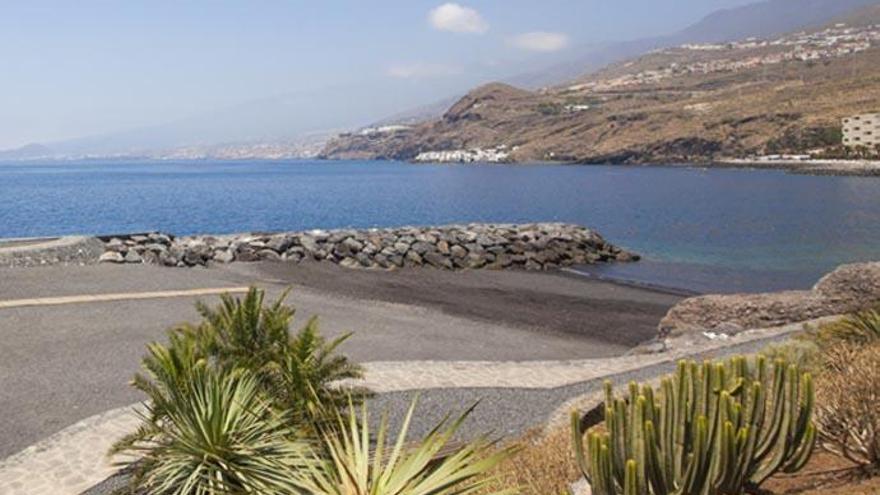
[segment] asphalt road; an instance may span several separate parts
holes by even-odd
[[[238,264],[211,269],[173,269],[145,266],[48,267],[0,270],[0,302],[34,298],[216,288],[258,285],[277,295],[286,285],[294,288],[288,301],[297,308],[300,323],[313,314],[321,315],[322,329],[330,336],[353,330],[356,334],[342,349],[357,361],[442,360],[538,360],[614,356],[652,335],[657,321],[679,297],[558,275],[494,272],[445,273],[437,271],[389,273],[343,271],[339,268]],[[196,321],[193,296],[173,298],[0,308],[0,458],[10,455],[86,417],[142,399],[127,383],[138,367],[145,343],[162,339],[166,328],[182,321]],[[452,397],[437,399],[454,408],[463,402]],[[528,401],[546,402],[538,396]],[[465,402],[473,398],[463,391]],[[217,297],[202,297],[209,302]]]

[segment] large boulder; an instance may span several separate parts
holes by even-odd
[[[868,262],[843,265],[820,279],[813,289],[815,293],[819,294],[826,300],[828,305],[839,308],[838,313],[850,311],[854,308],[859,308],[880,305],[880,262]]]
[[[767,328],[805,321],[817,318],[856,311],[880,304],[880,262],[843,265],[822,278],[811,290],[753,294],[711,295],[694,297],[682,301],[669,310],[658,326],[658,332],[661,338],[699,332],[735,333],[732,329],[746,329]]]

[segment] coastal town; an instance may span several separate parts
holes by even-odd
[[[420,153],[412,160],[418,163],[434,162],[439,163],[503,163],[508,161],[510,157],[510,150],[506,146],[502,145],[497,147],[486,149],[479,148],[437,151],[429,151]]]
[[[675,47],[657,50],[647,55],[649,57],[692,58],[694,54],[705,53],[712,55],[708,60],[691,62],[672,62],[663,67],[624,74],[608,78],[602,77],[601,71],[594,80],[569,86],[565,89],[572,92],[603,92],[619,90],[626,87],[655,84],[665,80],[685,75],[741,71],[779,64],[790,61],[810,63],[847,56],[863,52],[877,45],[880,40],[880,25],[854,26],[839,23],[832,27],[813,32],[801,32],[772,39],[759,39],[752,37],[743,40],[723,43],[685,44]],[[622,65],[616,69],[625,71],[639,61],[634,61]]]

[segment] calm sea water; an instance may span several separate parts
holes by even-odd
[[[809,287],[821,274],[844,262],[880,259],[880,179],[796,176],[776,171],[707,170],[692,168],[628,168],[596,166],[413,165],[395,162],[294,162],[98,163],[0,164],[0,237],[46,236],[77,233],[105,234],[157,230],[180,234],[288,230],[315,228],[391,226],[479,221],[495,222],[566,221],[597,228],[607,239],[644,255],[645,262],[589,269],[598,275],[702,291],[760,290]]]

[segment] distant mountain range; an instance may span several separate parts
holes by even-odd
[[[718,33],[706,41],[691,41],[614,63],[562,85],[533,92],[503,84],[490,84],[473,90],[449,108],[440,118],[404,128],[387,128],[386,132],[351,133],[330,141],[322,154],[323,158],[368,158],[420,159],[420,155],[458,157],[482,153],[512,161],[554,160],[595,163],[698,162],[760,154],[799,153],[840,145],[840,118],[855,113],[880,110],[880,4],[845,12],[822,27],[798,28],[786,35],[754,36],[755,30],[744,31],[749,36],[735,41]],[[742,23],[753,15],[767,15],[780,6],[790,7],[792,0],[776,0],[748,9],[728,12]],[[720,13],[700,23],[705,26],[728,25]],[[815,16],[803,16],[814,23]],[[814,1],[800,4],[821,5]]]
[[[720,42],[777,35],[801,29],[811,29],[867,6],[879,4],[878,0],[767,0],[735,8],[716,11],[694,24],[676,33],[668,35],[623,42],[586,45],[572,50],[576,55],[565,60],[539,69],[510,76],[499,81],[513,86],[534,90],[549,86],[555,86],[591,73],[613,63],[643,54],[656,49],[690,43]],[[402,123],[407,124],[439,118],[454,102],[455,98],[446,98],[437,102],[401,113],[404,117],[393,116],[381,120],[378,124]]]
[[[879,0],[767,0],[735,8],[716,11],[694,24],[676,33],[631,41],[579,47],[577,56],[549,67],[503,79],[506,84],[532,89],[559,84],[594,71],[612,63],[656,49],[688,43],[718,42],[738,40],[750,37],[767,37],[797,30],[817,27],[845,14],[867,6],[877,4]]]
[[[18,148],[6,150],[0,150],[0,160],[8,160],[12,161],[17,160],[24,160],[44,158],[51,156],[53,152],[51,149],[43,145],[37,144],[30,144]]]

